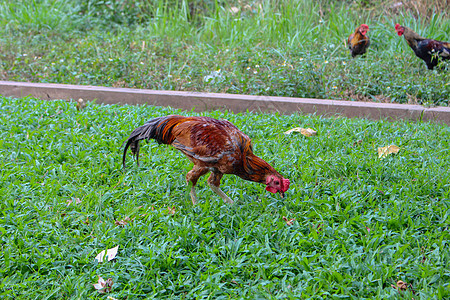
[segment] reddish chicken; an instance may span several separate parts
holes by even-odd
[[[445,60],[450,59],[450,43],[444,42],[439,41],[422,37],[415,32],[411,29],[407,27],[396,24],[395,29],[398,35],[401,36],[403,35],[406,41],[417,57],[421,58],[426,64],[428,68],[432,70],[439,62],[440,59]]]
[[[362,55],[366,53],[366,51],[370,44],[370,40],[368,36],[366,34],[369,29],[368,25],[364,24],[362,24],[357,28],[356,28],[355,32],[351,34],[348,38],[348,46],[350,50],[352,57],[354,57],[358,55]]]
[[[194,164],[193,169],[186,174],[186,182],[191,185],[190,196],[194,205],[197,201],[195,187],[200,176],[210,172],[208,183],[212,190],[217,194],[227,203],[234,203],[219,187],[221,178],[225,174],[233,174],[247,180],[265,184],[267,192],[278,193],[283,197],[291,182],[282,176],[270,165],[262,159],[253,154],[251,140],[233,124],[225,120],[218,120],[208,117],[187,117],[176,115],[170,115],[153,119],[134,130],[130,135],[126,143],[123,155],[123,161],[124,169],[127,150],[130,146],[139,166],[139,140],[155,139],[159,143],[171,145],[185,154]]]

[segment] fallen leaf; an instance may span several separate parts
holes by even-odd
[[[134,220],[134,218],[132,219],[131,220],[128,216],[123,219],[119,221],[117,220],[115,221],[115,225],[119,226],[123,226],[127,225],[130,222]]]
[[[175,207],[170,208],[172,207],[167,207],[169,211],[169,214],[174,215],[175,213]]]
[[[378,154],[379,158],[384,158],[388,156],[390,154],[397,154],[399,151],[400,149],[401,148],[395,145],[388,145],[390,146],[380,147],[378,149]]]
[[[105,256],[107,257],[107,261],[110,261],[116,257],[118,250],[119,246],[116,246],[116,247],[109,249],[106,251],[104,250],[99,253],[95,258],[99,263],[104,261]]]
[[[116,257],[118,250],[119,246],[117,246],[113,248],[107,250],[108,261],[110,261]]]
[[[98,276],[98,282],[94,284],[93,283],[94,288],[98,290],[102,290],[106,285],[106,281],[100,276]]]
[[[119,300],[115,298],[113,298],[115,297],[108,296],[107,299],[110,300]]]
[[[235,7],[231,7],[229,10],[233,15],[239,12],[239,8]]]
[[[317,233],[318,233],[322,232],[323,228],[323,224],[321,223],[317,225],[316,229]]]
[[[284,221],[285,221],[288,226],[294,225],[293,224],[295,220],[295,218],[289,219],[286,217],[284,216],[282,217]]]
[[[425,263],[426,259],[427,259],[425,255],[422,257],[421,263],[423,263],[421,264]]]
[[[78,198],[72,198],[68,200],[67,201],[67,206],[71,206],[69,205],[73,203],[74,200],[76,204],[80,204],[82,201]]]
[[[100,293],[109,293],[112,289],[112,287],[113,283],[112,278],[108,278],[106,281],[100,276],[98,276],[98,282],[94,284],[93,285],[96,290]]]
[[[293,132],[299,132],[303,135],[307,137],[309,137],[317,135],[317,131],[316,131],[311,128],[307,128],[307,129],[299,127],[298,127],[291,129],[283,133],[287,134],[291,134]]]
[[[86,105],[86,104],[82,98],[79,98],[77,101],[76,107],[78,111],[81,111]]]
[[[398,282],[397,280],[396,286],[391,284],[391,288],[392,287],[398,290],[399,291],[405,291],[407,289],[408,285],[408,284],[400,280]]]
[[[357,140],[359,141],[355,141],[353,144],[353,147],[361,145],[363,141],[361,140]]]

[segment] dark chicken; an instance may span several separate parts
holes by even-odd
[[[427,65],[428,69],[432,70],[439,63],[440,59],[445,60],[450,59],[450,43],[444,42],[439,41],[422,37],[415,32],[411,29],[407,27],[396,24],[395,29],[400,37],[403,35],[406,41],[417,57],[421,58]]]
[[[130,135],[126,143],[123,155],[123,161],[124,169],[127,150],[130,146],[139,166],[139,140],[155,139],[159,143],[171,145],[185,154],[194,164],[193,169],[187,173],[186,178],[187,183],[192,184],[190,194],[193,204],[197,201],[195,186],[200,176],[210,172],[208,183],[212,190],[228,203],[234,203],[219,187],[221,178],[225,174],[233,174],[247,180],[265,184],[267,192],[280,193],[282,197],[289,187],[290,181],[282,176],[270,165],[262,159],[253,154],[251,140],[234,125],[227,120],[218,120],[208,117],[187,117],[176,115],[170,115],[153,119],[134,130]]]
[[[362,55],[366,53],[366,51],[370,44],[370,40],[368,36],[366,34],[369,29],[368,25],[364,24],[362,24],[357,28],[356,28],[355,32],[350,35],[347,40],[348,44],[352,57],[356,57],[358,55]]]

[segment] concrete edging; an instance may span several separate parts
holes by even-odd
[[[428,108],[418,105],[396,104],[329,100],[321,99],[297,98],[209,93],[174,91],[164,91],[141,89],[119,88],[61,84],[33,83],[6,81],[0,81],[0,95],[19,98],[29,96],[45,100],[63,99],[68,100],[81,98],[85,100],[96,100],[96,103],[111,104],[146,104],[160,106],[169,106],[190,111],[194,106],[196,111],[204,111],[220,109],[226,109],[236,113],[249,111],[264,112],[278,112],[284,114],[298,113],[323,115],[327,116],[340,115],[347,117],[354,117],[374,119],[387,119],[394,120],[401,119],[417,121],[422,120],[450,124],[450,107],[442,107]]]

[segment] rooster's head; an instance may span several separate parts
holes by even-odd
[[[365,24],[361,24],[359,28],[359,32],[363,35],[365,35],[369,29],[369,26]]]
[[[395,29],[397,32],[398,36],[402,36],[404,34],[405,28],[399,24],[397,24],[399,23],[395,24]]]
[[[284,198],[284,192],[286,192],[289,188],[290,183],[289,179],[283,178],[282,176],[272,175],[268,175],[266,179],[266,190],[270,192],[275,193],[279,192],[282,198],[283,196]]]

